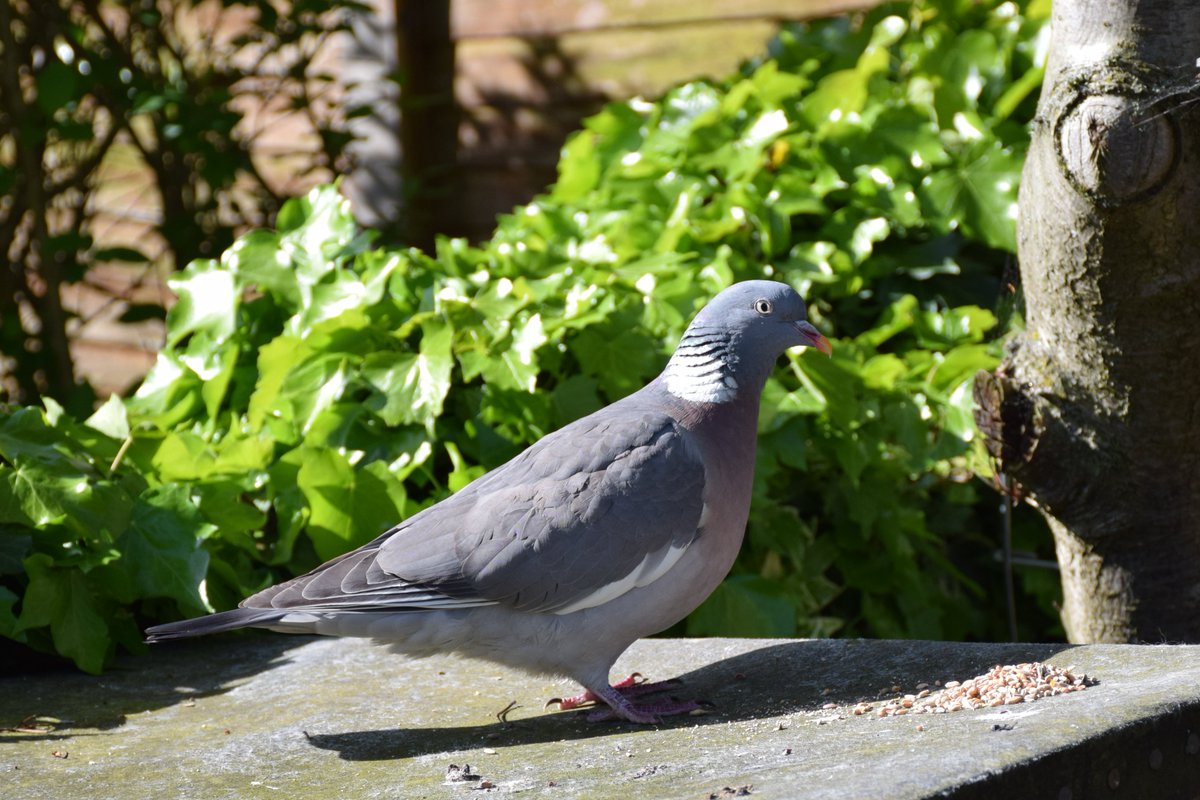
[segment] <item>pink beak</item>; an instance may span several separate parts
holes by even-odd
[[[795,326],[802,338],[806,340],[806,346],[811,346],[827,356],[831,356],[832,350],[831,343],[810,323],[806,321],[795,322]]]

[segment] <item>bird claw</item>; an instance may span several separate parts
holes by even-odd
[[[553,698],[547,701],[544,707],[544,711],[552,706],[557,705],[560,711],[565,711],[588,707],[595,705],[600,702],[600,698],[597,697],[588,690],[582,694],[563,698]]]
[[[643,685],[648,682],[640,672],[633,672],[625,678],[613,684],[613,688],[620,690],[634,686]]]

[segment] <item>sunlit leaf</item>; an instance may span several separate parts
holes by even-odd
[[[236,313],[240,298],[236,288],[233,273],[220,268],[219,263],[212,261],[197,261],[168,282],[178,298],[167,316],[168,343],[174,345],[190,334],[202,331],[210,335],[214,343],[219,343],[230,337],[236,326]]]
[[[327,560],[365,543],[402,519],[404,507],[404,491],[402,485],[379,462],[357,470],[341,455],[331,450],[311,450],[306,452],[296,480],[311,511],[307,528],[308,534],[321,560]]]
[[[126,409],[120,398],[111,394],[109,398],[84,424],[114,439],[122,440],[128,437],[130,433],[129,424]]]
[[[978,236],[991,246],[1012,252],[1016,250],[1015,229],[1018,185],[1022,163],[1021,156],[997,142],[991,142],[972,149],[967,157],[952,168],[937,172],[928,177],[919,188],[934,211],[952,227],[960,226],[969,234]]]
[[[430,322],[424,326],[419,351],[415,353],[395,351],[367,355],[363,365],[363,376],[377,393],[367,404],[383,418],[385,424],[419,423],[430,429],[442,410],[442,404],[449,389],[453,360],[451,354],[453,331],[449,325]]]

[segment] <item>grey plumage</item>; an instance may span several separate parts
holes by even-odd
[[[248,597],[238,609],[147,629],[148,642],[246,627],[375,638],[415,657],[448,650],[533,671],[573,677],[621,717],[643,723],[676,709],[667,704],[640,708],[609,684],[608,671],[621,652],[636,639],[669,627],[696,607],[725,576],[740,546],[750,504],[759,396],[776,358],[790,346],[808,345],[828,353],[829,343],[807,322],[803,300],[785,284],[753,280],[726,289],[697,315],[663,373],[641,390],[551,434],[449,498],[405,520],[370,543],[301,576]]]

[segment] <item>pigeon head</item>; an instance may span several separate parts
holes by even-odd
[[[699,312],[684,334],[676,351],[663,372],[664,384],[670,393],[693,402],[721,403],[733,401],[741,391],[760,392],[775,361],[785,350],[798,345],[813,347],[827,355],[832,351],[829,342],[807,319],[805,303],[798,293],[785,283],[757,280],[738,283],[722,291]]]

